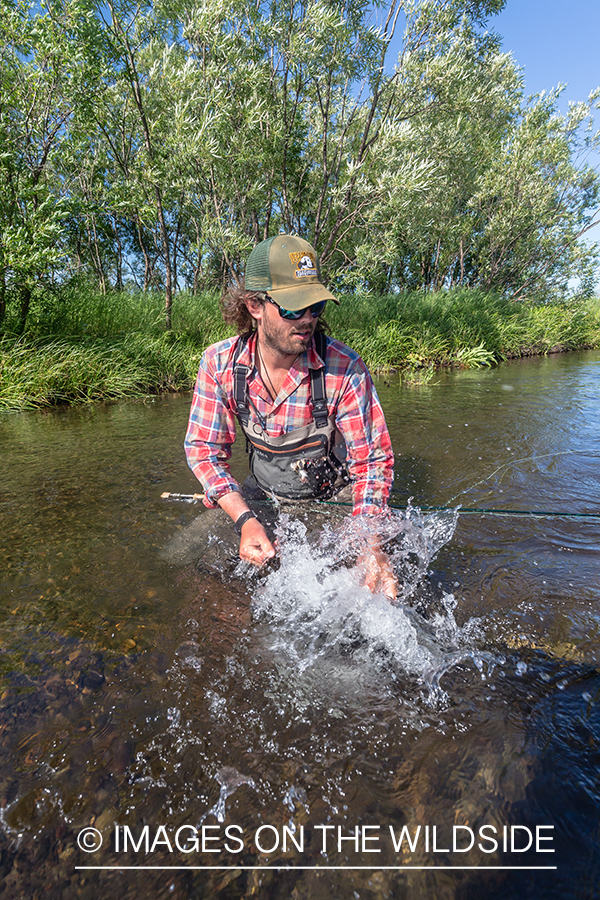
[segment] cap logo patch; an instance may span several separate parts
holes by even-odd
[[[298,252],[289,253],[290,260],[296,266],[294,274],[296,278],[308,276],[318,276],[317,267],[315,255],[309,251],[300,251]]]

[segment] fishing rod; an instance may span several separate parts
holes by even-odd
[[[418,509],[422,512],[433,512],[442,511],[457,512],[463,514],[509,516],[528,516],[534,518],[574,518],[600,520],[600,513],[581,513],[538,510],[513,510],[489,508],[466,508],[446,506],[421,506],[415,507],[388,503],[389,508],[405,511],[414,508]],[[160,499],[184,502],[196,502],[204,499],[205,494],[190,494],[163,492]],[[321,501],[326,505],[352,506],[351,503],[340,501]]]
[[[549,517],[570,518],[600,519],[600,513],[596,514],[592,513],[579,513],[536,510],[509,510],[486,508],[468,508],[436,506],[422,506],[418,507],[421,511],[450,511],[455,509],[461,514],[485,514],[503,516],[528,516],[536,518],[545,518]],[[407,509],[407,507],[394,507],[392,508]]]

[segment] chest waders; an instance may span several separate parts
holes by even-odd
[[[328,499],[350,480],[343,462],[346,452],[345,443],[335,424],[335,417],[328,414],[325,380],[325,367],[310,370],[313,422],[277,437],[269,436],[266,431],[266,421],[258,412],[248,395],[247,379],[253,369],[237,361],[248,339],[242,337],[237,346],[233,361],[234,410],[245,435],[251,473],[262,490],[282,498],[295,500]],[[316,349],[321,359],[326,360],[327,338],[321,331],[315,334]]]

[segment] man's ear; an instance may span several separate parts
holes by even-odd
[[[257,321],[261,321],[264,307],[264,303],[254,298],[246,298],[244,301],[250,315]]]

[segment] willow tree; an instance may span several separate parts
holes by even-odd
[[[597,146],[594,133],[581,134],[596,98],[559,117],[554,95],[525,102],[521,75],[487,24],[504,0],[399,0],[367,6],[360,0],[230,0],[142,0],[44,0],[41,6],[2,1],[3,19],[0,185],[0,317],[7,295],[18,297],[22,323],[35,285],[92,272],[101,290],[124,286],[127,276],[143,289],[165,289],[165,326],[170,327],[174,294],[182,287],[205,288],[239,277],[252,245],[281,229],[302,233],[319,248],[327,275],[339,286],[363,286],[379,291],[477,284],[520,296],[558,287],[575,267],[587,279],[594,259],[578,239],[590,225],[598,197],[597,174],[577,160],[577,152]]]
[[[18,308],[16,319],[18,331],[24,329],[33,292],[51,279],[52,273],[61,261],[61,232],[67,213],[67,206],[52,178],[53,161],[60,152],[67,133],[72,107],[64,82],[65,63],[70,57],[69,47],[57,22],[48,15],[31,16],[28,4],[0,1],[0,327],[5,316],[7,297],[11,296]]]
[[[484,41],[464,24],[443,47],[428,47],[426,52],[403,61],[403,77],[380,141],[378,158],[364,175],[359,187],[363,200],[363,216],[356,237],[356,264],[349,267],[344,280],[366,284],[379,290],[433,288],[467,283],[474,275],[473,254],[482,223],[470,204],[483,175],[518,115],[522,81],[509,57],[498,52],[498,41],[486,34]],[[412,116],[406,117],[405,91],[421,92],[422,103]]]
[[[492,34],[479,35],[464,21],[449,41],[410,58],[405,64],[395,100],[380,139],[378,157],[359,179],[357,196],[363,197],[363,210],[351,244],[346,248],[347,266],[341,270],[344,283],[364,285],[376,290],[437,289],[461,284],[496,291],[514,297],[545,298],[569,294],[578,278],[580,293],[591,290],[598,253],[581,239],[598,220],[600,178],[586,160],[600,142],[593,125],[593,112],[598,103],[598,91],[591,94],[587,102],[573,104],[564,116],[557,110],[558,90],[525,100],[522,73],[509,55],[500,53]],[[421,91],[423,107],[407,119],[403,93],[414,84],[411,104]]]
[[[557,107],[560,88],[545,94],[537,95],[524,106],[517,121],[488,163],[470,203],[472,210],[482,219],[482,230],[476,249],[479,280],[483,287],[507,292],[516,298],[525,296],[542,298],[566,294],[572,281],[578,278],[585,290],[592,287],[598,255],[596,247],[583,244],[579,239],[599,221],[600,183],[599,174],[584,161],[591,150],[599,150],[600,140],[594,128],[592,112],[598,105],[600,90],[593,92],[587,102],[571,104],[566,114],[561,114]]]

